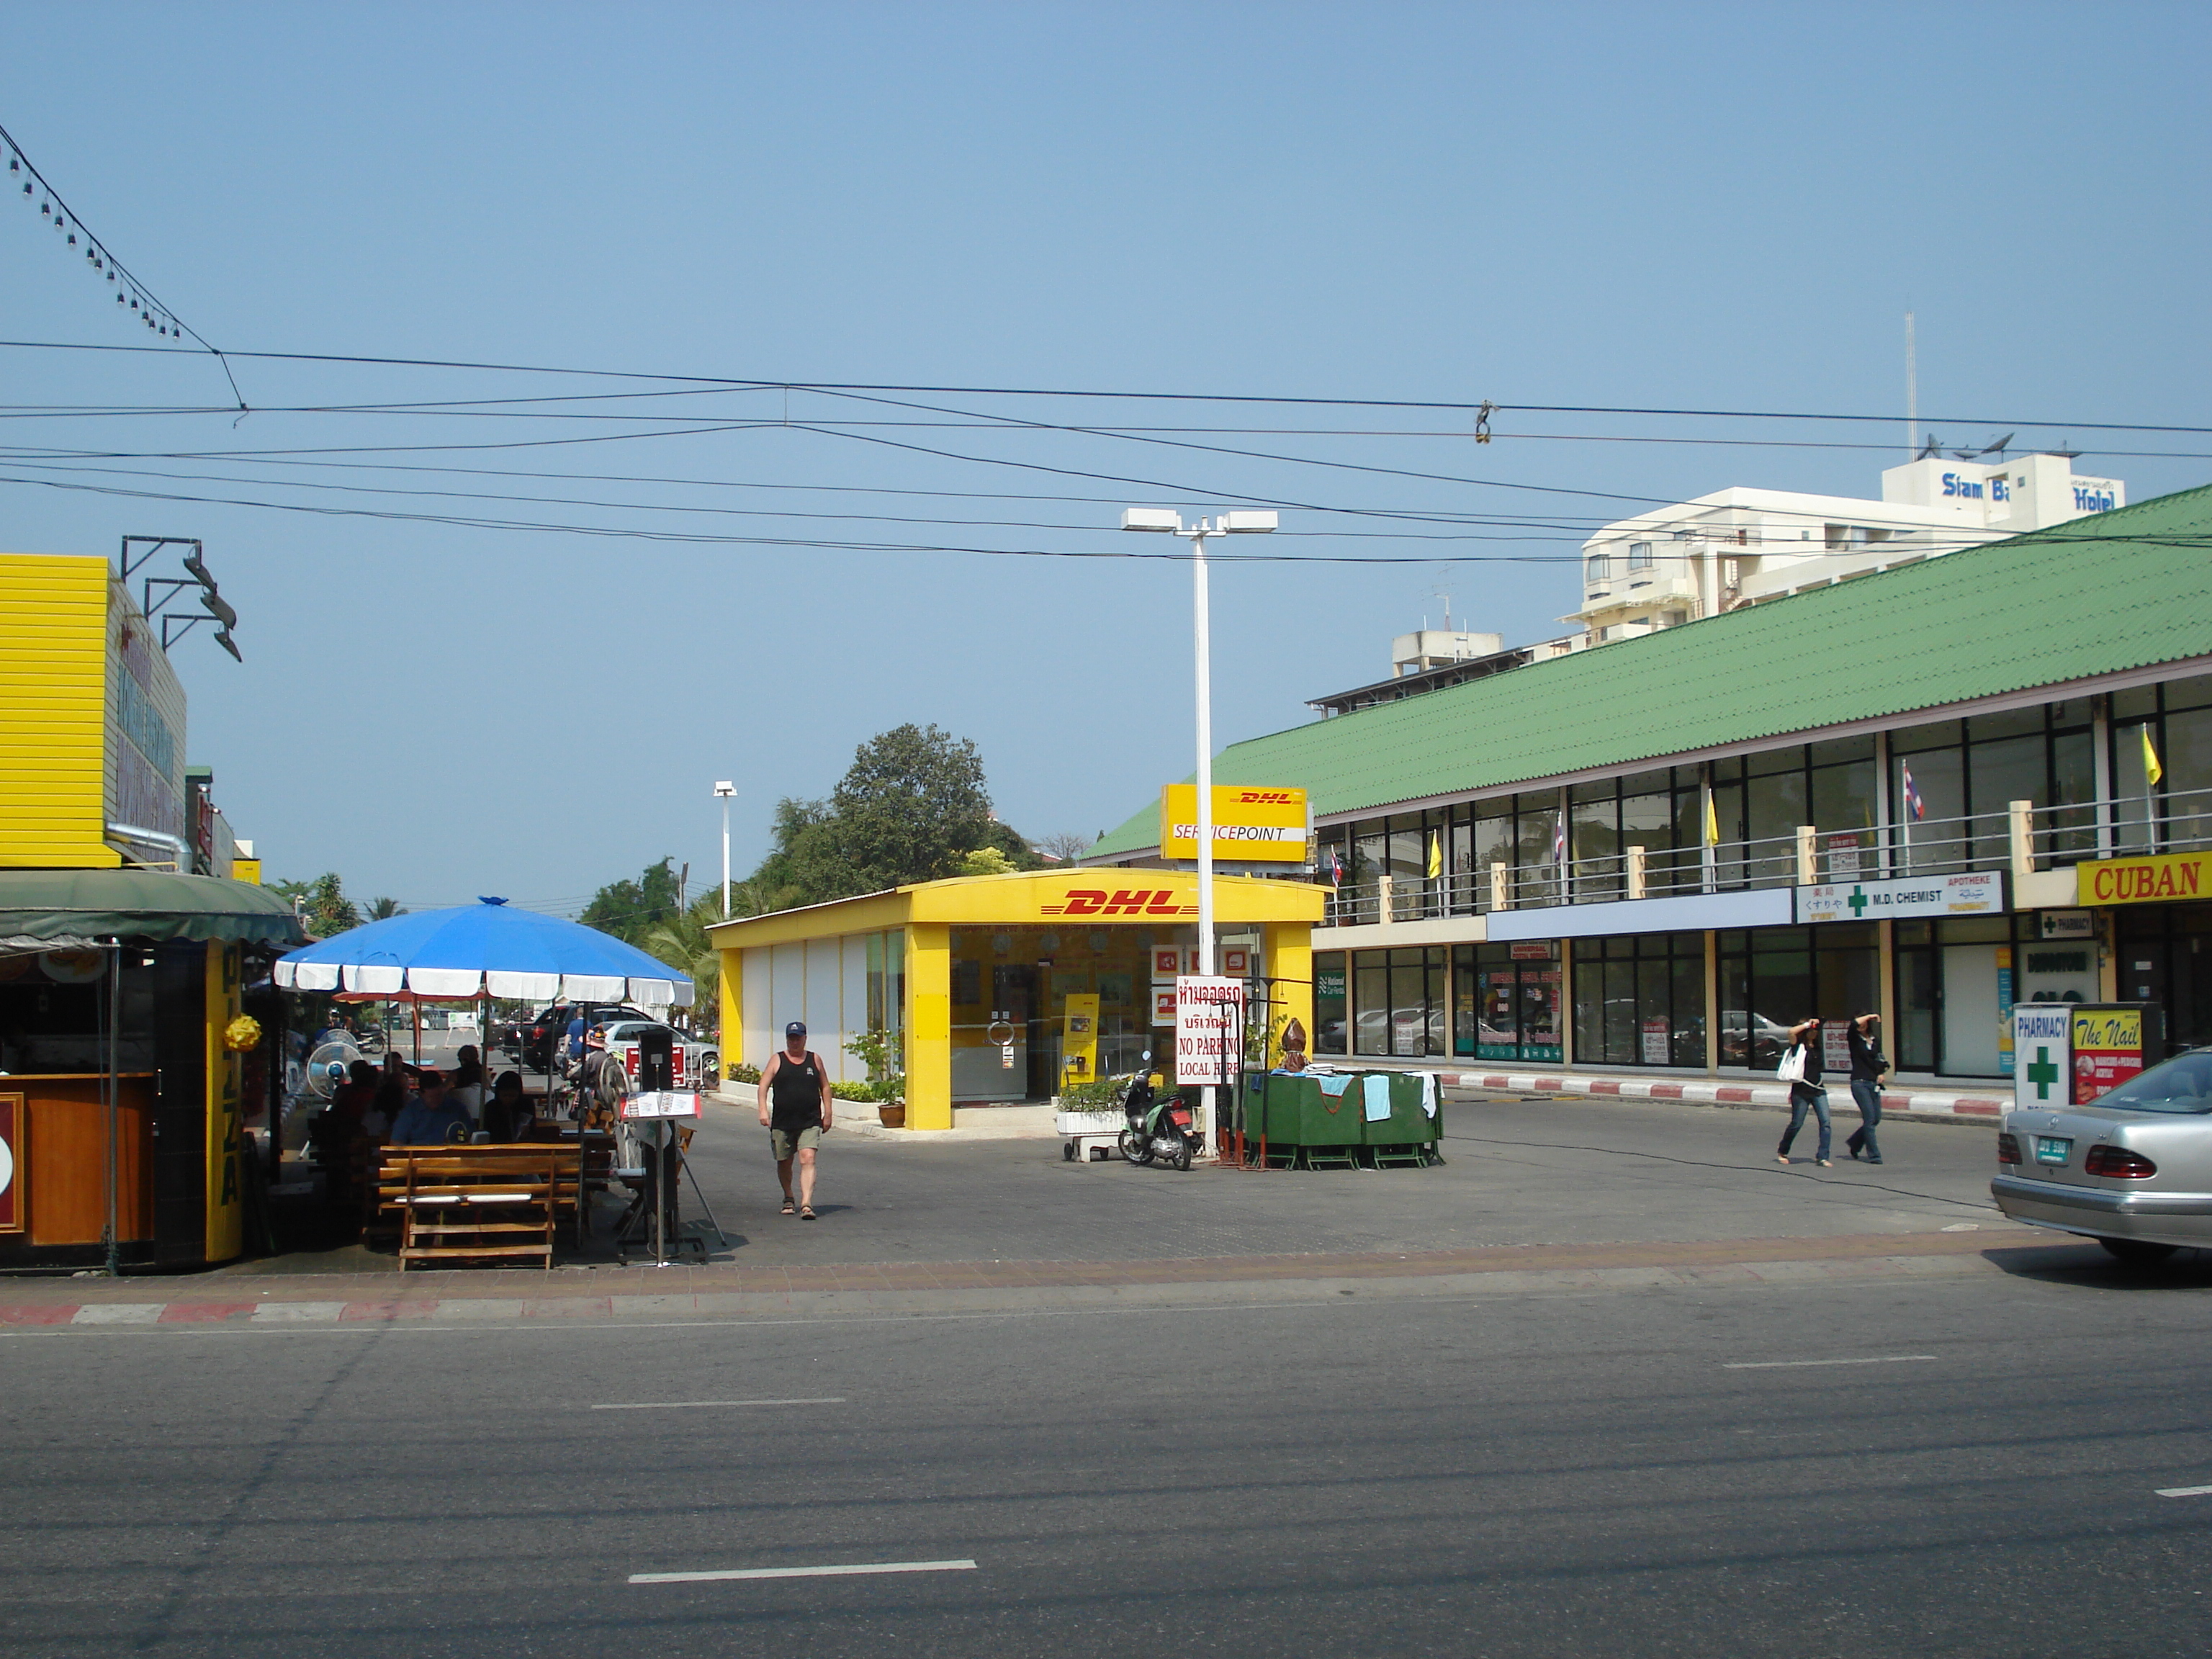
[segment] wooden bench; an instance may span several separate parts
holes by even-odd
[[[380,1212],[397,1213],[400,1225],[399,1258],[403,1272],[413,1261],[441,1259],[534,1257],[550,1269],[557,1220],[576,1206],[580,1157],[576,1146],[526,1144],[382,1148],[376,1188]]]

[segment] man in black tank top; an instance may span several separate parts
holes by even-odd
[[[786,1048],[776,1054],[763,1071],[758,1094],[758,1121],[770,1131],[772,1147],[783,1193],[782,1212],[811,1221],[817,1218],[811,1204],[817,1150],[822,1133],[830,1127],[833,1115],[825,1069],[818,1056],[806,1048],[806,1027],[795,1020],[786,1026]],[[799,1174],[799,1191],[795,1200],[792,1185],[794,1163]]]

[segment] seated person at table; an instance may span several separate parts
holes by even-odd
[[[477,1048],[473,1045],[464,1045],[459,1050],[456,1065],[448,1079],[449,1098],[474,1116],[480,1112],[484,1093],[485,1074]]]
[[[483,1107],[483,1126],[494,1143],[512,1143],[526,1140],[535,1121],[534,1109],[525,1094],[520,1073],[510,1070],[499,1075],[492,1097]]]
[[[439,1146],[454,1139],[466,1143],[472,1127],[466,1112],[447,1099],[444,1075],[435,1069],[425,1067],[420,1072],[420,1091],[398,1115],[389,1144],[398,1146]]]

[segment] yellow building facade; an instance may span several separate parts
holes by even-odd
[[[1148,1050],[1163,1064],[1171,1046],[1173,978],[1195,970],[1198,878],[1190,872],[1156,870],[1100,872],[1081,870],[953,878],[717,925],[709,929],[720,957],[724,1060],[764,1064],[791,1020],[803,1021],[833,1080],[863,1081],[868,1067],[847,1045],[881,1032],[895,1068],[903,1071],[908,1128],[951,1128],[954,1107],[1048,1100],[1084,1072],[1112,1076],[1135,1071]],[[1253,1024],[1265,1001],[1271,1044],[1291,1018],[1312,1031],[1310,928],[1322,917],[1323,890],[1306,883],[1216,878],[1217,970],[1253,984]]]

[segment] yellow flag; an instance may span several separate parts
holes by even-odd
[[[1705,800],[1705,841],[1707,845],[1717,845],[1720,841],[1719,828],[1712,796],[1709,792]]]
[[[1427,877],[1432,879],[1440,878],[1443,872],[1443,863],[1440,837],[1432,832],[1429,845],[1427,864]]]
[[[2145,723],[2141,728],[2144,770],[2149,785],[2154,787],[2162,781],[2163,769],[2154,745],[2148,725]]]

